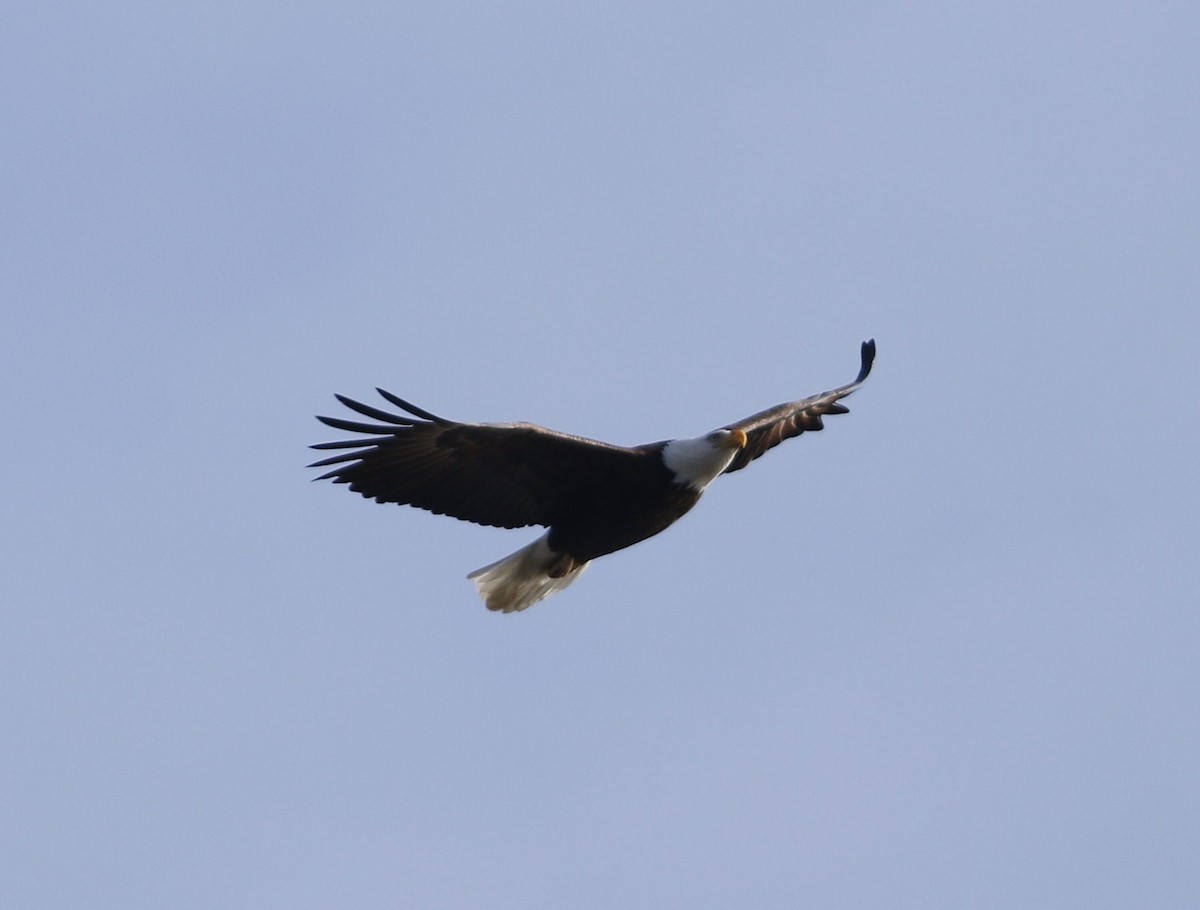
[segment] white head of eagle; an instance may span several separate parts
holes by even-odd
[[[701,492],[718,476],[726,470],[737,454],[738,450],[746,445],[747,437],[743,429],[717,429],[701,437],[672,440],[663,445],[662,459],[667,468],[673,472],[676,482]]]
[[[313,448],[338,452],[309,466],[334,466],[316,480],[328,479],[377,502],[407,505],[485,525],[507,528],[541,525],[549,530],[522,549],[469,575],[489,609],[505,612],[521,611],[573,582],[591,560],[639,542],[664,530],[694,506],[704,489],[720,474],[738,471],[786,439],[823,428],[823,417],[849,411],[840,401],[860,387],[870,373],[875,353],[874,340],[862,343],[860,371],[853,382],[810,397],[769,408],[699,437],[625,447],[562,433],[527,423],[465,423],[442,418],[379,388],[380,396],[410,416],[393,413],[340,395],[336,396],[346,407],[379,423],[319,417],[329,427],[365,435],[356,439],[316,444]]]

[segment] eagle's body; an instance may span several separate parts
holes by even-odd
[[[561,433],[531,424],[470,424],[443,419],[380,389],[382,397],[413,416],[395,415],[338,395],[339,400],[354,411],[384,423],[377,425],[320,416],[326,425],[371,437],[316,445],[316,449],[354,449],[316,462],[313,466],[338,465],[317,479],[330,479],[378,502],[405,504],[481,524],[509,528],[541,524],[549,531],[530,545],[470,575],[490,610],[520,611],[571,583],[593,559],[635,544],[664,530],[692,508],[708,484],[720,474],[738,470],[785,439],[823,426],[821,416],[847,412],[838,401],[858,388],[870,372],[875,350],[873,340],[862,345],[862,366],[855,382],[810,398],[777,406],[697,438],[624,447]]]

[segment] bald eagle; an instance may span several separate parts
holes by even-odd
[[[398,415],[336,394],[336,398],[349,409],[382,423],[372,424],[319,415],[322,424],[367,437],[312,445],[317,450],[351,450],[316,461],[308,467],[337,466],[315,479],[350,485],[349,489],[377,502],[408,505],[484,525],[507,528],[541,525],[549,530],[530,544],[468,575],[490,611],[521,611],[574,582],[591,560],[638,543],[666,529],[695,505],[706,487],[720,474],[737,471],[786,439],[823,428],[823,416],[849,412],[840,402],[866,380],[875,356],[874,339],[861,345],[861,369],[853,382],[818,395],[773,407],[698,437],[625,447],[558,432],[530,423],[485,424],[456,422],[428,412],[380,388],[379,395],[411,416]]]

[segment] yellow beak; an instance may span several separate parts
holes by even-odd
[[[731,448],[740,449],[744,447],[747,443],[747,435],[742,429],[732,429],[729,431],[730,435],[725,442],[724,445]]]

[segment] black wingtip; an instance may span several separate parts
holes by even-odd
[[[376,390],[382,397],[392,404],[403,409],[416,417],[436,423],[445,424],[450,422],[445,419],[414,405],[411,403],[377,386]]]
[[[870,373],[872,368],[876,352],[876,347],[875,340],[872,338],[863,342],[861,346],[861,369],[854,383],[860,383],[864,381]]]

